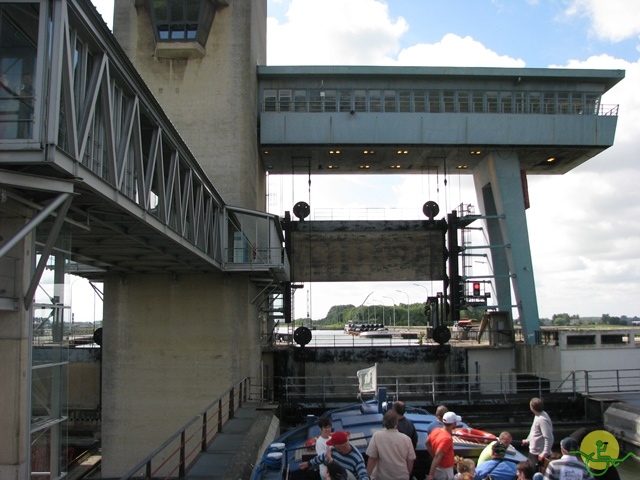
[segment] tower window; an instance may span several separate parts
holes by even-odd
[[[204,48],[215,16],[217,7],[211,0],[147,0],[155,36],[157,42],[197,42]]]

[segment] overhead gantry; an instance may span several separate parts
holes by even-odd
[[[511,311],[513,294],[527,344],[535,343],[539,320],[531,255],[525,213],[527,201],[526,175],[564,174],[613,145],[618,109],[617,105],[602,105],[602,95],[624,78],[624,71],[608,70],[411,67],[266,66],[258,68],[261,107],[259,131],[264,168],[272,175],[301,174],[307,175],[372,174],[473,174],[479,208],[492,246],[491,254],[498,309]],[[414,276],[412,268],[406,268],[406,280],[425,280]],[[294,267],[294,281],[306,280],[296,276]]]

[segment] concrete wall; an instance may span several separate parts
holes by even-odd
[[[502,348],[486,347],[484,348],[471,348],[467,350],[467,361],[468,363],[467,370],[472,380],[475,374],[481,376],[480,389],[480,393],[494,393],[497,391],[502,391],[514,394],[517,389],[514,376],[515,368],[515,352],[514,348]]]
[[[245,376],[260,378],[260,346],[258,312],[246,299],[254,295],[253,285],[243,276],[221,275],[150,276],[108,276],[105,282],[103,353],[103,380],[102,427],[103,475],[108,477],[121,475],[142,459],[212,401]]]
[[[623,330],[612,331],[582,330],[568,331],[560,331],[558,345],[536,345],[532,346],[518,345],[516,349],[516,364],[519,372],[538,375],[551,381],[551,389],[567,391],[574,388],[592,393],[616,391],[618,387],[623,388],[630,385],[635,387],[638,382],[634,372],[624,373],[624,369],[635,369],[640,363],[640,349],[633,340],[629,343],[607,344],[600,341],[602,335],[615,334],[624,336],[633,334]],[[585,336],[596,337],[597,341],[596,345],[567,345],[567,336]],[[610,372],[615,370],[621,370],[615,379]],[[589,371],[588,379],[584,371]]]
[[[466,368],[466,352],[449,346],[426,347],[336,348],[295,348],[278,350],[274,354],[274,369],[276,393],[280,399],[293,403],[322,404],[336,402],[351,403],[355,401],[358,390],[357,371],[378,364],[377,371],[378,385],[393,384],[387,389],[391,395],[395,393],[396,376],[399,382],[400,398],[406,399],[412,396],[423,398],[431,391],[432,382],[440,382],[451,383],[451,374],[464,373]],[[285,392],[291,393],[285,398]]]
[[[266,0],[233,0],[228,7],[218,9],[208,39],[204,57],[187,59],[159,58],[156,54],[156,47],[146,1],[115,0],[114,17],[114,34],[217,189],[228,204],[254,209],[264,209],[266,201],[265,173],[258,155],[257,118],[257,65],[266,64]]]
[[[30,416],[30,400],[29,396],[31,379],[30,358],[30,311],[26,310],[20,297],[17,311],[0,310],[0,409],[0,479],[20,479],[27,478],[30,440],[29,426]],[[22,297],[28,285],[34,261],[34,251],[33,236],[29,235],[20,242],[5,256],[0,261],[2,267],[0,285],[4,296]],[[0,239],[2,243],[11,238],[25,225],[32,212],[6,198],[0,204]]]

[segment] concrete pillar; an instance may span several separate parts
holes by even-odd
[[[163,58],[157,54],[155,41],[146,2],[134,2],[130,0],[114,0],[114,34],[202,167],[224,199],[226,203],[246,208],[264,210],[266,202],[265,172],[259,157],[257,130],[258,101],[256,66],[266,64],[266,0],[233,0],[228,7],[218,7],[202,58]]]
[[[488,235],[492,245],[509,245],[508,249],[492,248],[491,253],[494,274],[497,275],[496,282],[499,309],[511,311],[511,294],[507,286],[511,275],[511,284],[522,325],[524,339],[527,344],[535,344],[535,332],[539,330],[539,317],[526,217],[520,164],[515,152],[506,150],[490,151],[474,170],[474,181],[480,209],[483,215],[504,215],[504,218],[487,220]]]
[[[253,287],[247,277],[235,275],[194,275],[175,276],[167,275],[107,276],[104,286],[103,369],[102,476],[114,478],[125,473],[231,386],[246,376],[252,377],[251,384],[258,384],[260,376],[260,326],[257,308],[247,301]]]
[[[17,310],[0,310],[0,479],[27,479],[29,470],[30,418],[30,388],[31,376],[30,359],[31,349],[30,336],[31,310],[25,310],[22,299],[23,293],[27,289],[34,262],[34,252],[33,235],[29,234],[6,255],[0,259],[0,296],[7,298],[18,298]],[[10,200],[0,200],[0,245],[3,244],[22,228],[33,213]]]

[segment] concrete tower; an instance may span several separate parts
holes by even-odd
[[[123,474],[218,396],[244,377],[258,378],[261,373],[260,325],[258,308],[249,301],[255,296],[256,288],[248,274],[193,274],[176,276],[168,275],[107,275],[105,279],[102,425],[103,475],[113,477]],[[115,0],[114,33],[226,203],[250,209],[265,209],[265,174],[259,161],[256,120],[258,107],[256,66],[265,61],[266,41],[266,0],[255,0],[183,2],[183,9],[177,12],[171,6],[181,2]]]
[[[265,173],[259,160],[256,120],[258,116],[257,85],[257,66],[266,64],[266,0],[199,0],[199,11],[192,15],[186,6],[184,12],[175,12],[169,1],[115,0],[114,23],[114,34],[152,91],[227,204],[254,209],[263,209],[265,201]]]

